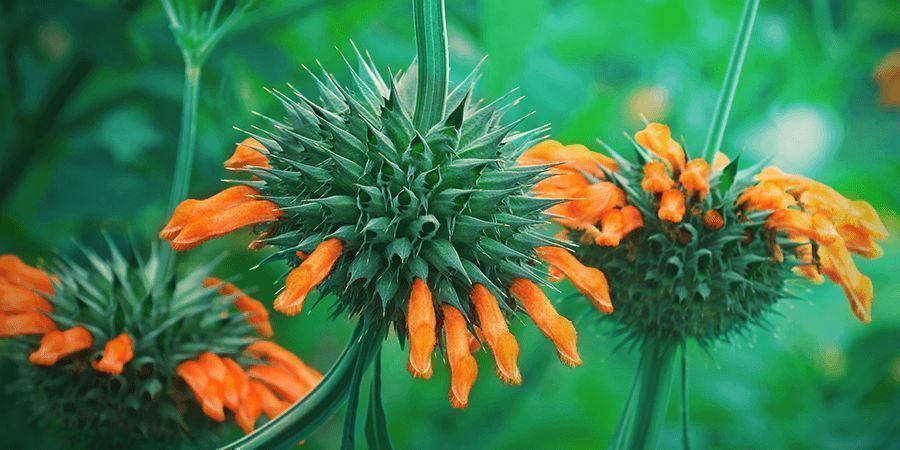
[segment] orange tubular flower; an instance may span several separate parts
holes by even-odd
[[[659,161],[649,161],[644,167],[644,178],[641,184],[643,190],[652,193],[660,193],[672,188],[674,186],[674,182],[669,175],[665,165]]]
[[[408,371],[415,377],[429,379],[433,373],[431,358],[436,342],[436,319],[434,307],[430,290],[424,281],[418,278],[413,283],[408,305],[407,322],[407,329],[409,334],[410,350],[408,365]]]
[[[198,362],[191,360],[180,363],[176,369],[176,374],[183,379],[200,403],[203,411],[210,418],[218,422],[222,422],[225,420],[224,403],[221,386],[210,379],[203,367]]]
[[[685,213],[685,198],[681,191],[677,189],[671,189],[664,192],[660,201],[658,216],[660,219],[675,223],[681,222],[682,219]]]
[[[237,170],[249,167],[255,167],[270,168],[268,157],[264,154],[265,148],[261,143],[252,137],[249,137],[238,144],[232,156],[224,162],[224,167],[231,170]]]
[[[53,307],[51,303],[35,291],[21,286],[15,285],[6,280],[0,279],[0,312],[11,313],[21,313],[34,312],[49,313],[53,312]]]
[[[614,160],[604,155],[592,151],[583,145],[577,144],[563,146],[560,142],[552,140],[545,140],[535,145],[521,155],[517,161],[518,165],[524,166],[548,164],[558,164],[551,171],[558,174],[572,173],[576,174],[587,173],[597,178],[605,178],[603,172],[599,167],[601,166],[611,171],[617,171],[618,167]]]
[[[33,312],[29,313],[13,314],[11,315],[0,312],[0,338],[7,338],[25,335],[42,335],[57,329],[56,323],[42,313]]]
[[[508,326],[499,307],[497,299],[481,284],[475,284],[470,293],[470,298],[475,307],[480,324],[481,332],[493,354],[497,367],[497,375],[504,383],[517,385],[521,383],[521,375],[516,362],[519,351],[519,346],[514,336],[509,331]]]
[[[623,191],[612,183],[606,181],[586,186],[578,191],[574,200],[557,205],[549,209],[549,213],[561,216],[562,217],[553,219],[565,227],[581,230],[596,230],[595,226],[600,220],[604,213],[613,208],[623,206],[625,196]]]
[[[642,146],[646,148],[664,160],[672,171],[677,174],[684,170],[686,157],[683,148],[671,137],[671,133],[669,127],[665,125],[657,123],[649,123],[645,129],[636,133],[635,140]]]
[[[247,401],[249,397],[256,397],[250,393],[249,378],[240,365],[230,358],[221,358],[222,364],[226,369],[221,381],[223,388],[224,400],[224,404],[226,408],[232,411],[237,415],[241,412],[243,403]],[[257,412],[251,423],[254,423],[259,414]],[[252,413],[252,411],[246,411],[246,413]]]
[[[705,198],[709,191],[710,186],[709,181],[710,166],[704,159],[694,159],[687,163],[685,169],[680,175],[679,180],[689,196],[697,195],[701,199]]]
[[[173,249],[180,251],[188,250],[197,246],[208,240],[220,237],[242,228],[256,224],[274,221],[282,214],[278,206],[268,200],[253,200],[244,202],[225,210],[218,210],[198,217],[184,227],[170,243]]]
[[[746,211],[760,211],[764,210],[775,211],[786,209],[797,204],[796,199],[776,184],[767,182],[762,182],[743,191],[737,200],[737,206],[741,206]]]
[[[226,210],[243,203],[251,201],[259,194],[255,189],[242,185],[228,188],[207,199],[201,200],[188,199],[179,204],[175,210],[172,217],[160,233],[159,237],[164,240],[174,239],[184,227],[205,215],[212,214],[220,210]]]
[[[258,398],[263,412],[269,419],[273,419],[287,409],[291,404],[278,398],[270,389],[263,384],[254,380],[249,380],[250,391]]]
[[[261,302],[250,297],[234,285],[213,277],[206,277],[203,282],[204,286],[211,287],[220,286],[219,293],[224,295],[235,296],[234,304],[236,308],[247,316],[247,322],[263,337],[269,338],[273,336],[273,330],[269,321],[269,313]]]
[[[604,274],[598,269],[584,265],[573,255],[565,249],[554,247],[540,247],[536,249],[538,257],[554,267],[560,270],[579,292],[590,300],[596,309],[603,313],[608,314],[613,311],[613,306],[609,296],[609,288]]]
[[[17,256],[9,254],[0,255],[0,281],[5,280],[10,284],[49,295],[54,293],[52,281],[49,275],[43,271],[34,267],[28,265],[21,261]]]
[[[74,327],[64,331],[54,330],[49,332],[42,337],[39,348],[29,355],[29,362],[34,365],[49,366],[56,364],[59,359],[90,348],[93,342],[93,337],[89,331],[82,327]]]
[[[306,386],[296,375],[283,368],[275,366],[256,365],[248,368],[247,373],[251,379],[257,380],[268,386],[280,396],[290,403],[294,403],[304,396],[312,387]]]
[[[463,409],[467,407],[469,394],[472,386],[477,377],[478,369],[475,359],[470,352],[470,333],[467,327],[465,318],[456,308],[447,304],[442,304],[441,308],[443,319],[443,326],[445,334],[445,345],[451,373],[451,387],[449,393],[450,402],[453,407]]]
[[[274,305],[275,309],[288,315],[295,315],[299,313],[309,292],[321,283],[329,274],[343,251],[344,245],[339,239],[331,238],[318,245],[314,251],[295,269],[287,277],[285,289],[276,299]]]
[[[541,332],[551,340],[556,347],[560,361],[571,367],[579,366],[582,362],[577,351],[577,334],[572,322],[558,314],[550,301],[543,292],[532,281],[520,278],[514,280],[510,286],[510,293],[518,299]]]
[[[133,340],[128,334],[122,333],[113,339],[107,342],[102,357],[99,361],[92,361],[92,366],[95,370],[113,375],[121,375],[125,364],[132,360],[134,356],[133,351]]]
[[[299,357],[273,342],[267,341],[257,341],[247,347],[245,352],[254,357],[265,359],[271,365],[282,368],[296,376],[304,385],[310,389],[315,386],[324,378],[320,372],[304,363]]]

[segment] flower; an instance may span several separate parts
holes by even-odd
[[[885,55],[879,63],[874,72],[874,78],[880,89],[879,100],[886,107],[895,107],[900,106],[900,49],[895,49]]]
[[[159,253],[155,250],[146,261],[127,262],[117,248],[110,243],[110,256],[106,261],[87,249],[83,250],[90,264],[89,269],[63,257],[51,263],[46,271],[27,265],[14,255],[0,255],[0,336],[13,340],[11,356],[21,358],[20,376],[14,385],[27,394],[36,411],[90,438],[94,432],[121,444],[182,438],[189,433],[192,439],[216,431],[211,422],[200,421],[193,409],[216,422],[224,421],[229,410],[240,428],[248,433],[254,429],[261,414],[274,417],[317,385],[323,376],[288,351],[255,335],[273,336],[265,307],[230,283],[208,276],[208,269],[197,270],[182,279],[168,281],[159,268]],[[197,405],[186,403],[192,395]]]
[[[546,141],[523,154],[519,164],[556,164],[553,177],[540,182],[534,194],[564,201],[550,209],[566,231],[558,236],[580,244],[574,254],[560,248],[538,251],[538,255],[553,267],[555,281],[568,278],[576,289],[616,323],[634,341],[681,341],[693,337],[702,345],[729,338],[749,325],[761,322],[765,312],[781,298],[787,297],[786,280],[799,276],[818,283],[826,277],[843,287],[854,313],[862,322],[869,322],[873,283],[855,267],[850,253],[872,258],[883,254],[876,241],[886,238],[888,232],[869,203],[849,200],[826,185],[770,167],[750,179],[738,176],[737,163],[718,152],[711,165],[702,159],[690,159],[682,147],[672,139],[668,126],[652,123],[634,135],[633,145],[638,162],[633,164],[608,147],[614,164],[594,164],[595,172],[570,168],[606,159],[572,151],[558,142]],[[569,159],[577,156],[578,165]]]
[[[358,55],[359,68],[351,71],[354,89],[341,87],[330,73],[312,77],[319,87],[321,101],[315,102],[296,90],[291,97],[274,91],[286,110],[286,119],[242,142],[225,164],[228,169],[249,173],[251,178],[204,200],[188,200],[180,205],[159,235],[179,251],[244,227],[255,227],[258,236],[249,248],[272,247],[291,267],[273,308],[288,315],[300,314],[310,294],[337,294],[336,308],[382,331],[393,325],[402,341],[409,340],[408,370],[413,377],[428,379],[433,373],[432,358],[435,350],[443,350],[451,371],[451,406],[464,408],[478,369],[469,349],[469,336],[477,333],[495,358],[498,378],[509,384],[519,384],[518,343],[506,324],[512,315],[523,310],[555,345],[562,363],[580,365],[574,329],[539,292],[545,275],[536,264],[535,249],[560,245],[537,230],[555,203],[529,194],[535,184],[552,191],[553,186],[539,184],[548,174],[581,170],[601,175],[597,163],[615,167],[615,163],[584,148],[572,148],[567,163],[556,167],[542,164],[524,169],[509,162],[533,144],[544,128],[512,133],[517,122],[505,126],[501,120],[507,100],[483,105],[470,101],[469,94],[475,79],[474,73],[448,95],[443,120],[428,130],[416,130],[413,124],[414,81],[404,75],[384,81],[368,59]],[[616,202],[610,191],[584,193],[586,202]],[[539,161],[540,149],[531,153]]]

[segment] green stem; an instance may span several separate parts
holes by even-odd
[[[413,0],[418,60],[418,79],[416,103],[414,114],[414,126],[422,135],[443,118],[448,83],[449,63],[445,17],[444,0]]]
[[[707,160],[711,162],[714,155],[720,148],[742,68],[759,5],[760,0],[746,0],[729,61],[727,71],[719,95],[710,128],[708,132],[702,156]]]
[[[202,64],[195,59],[185,56],[185,82],[183,94],[181,117],[181,126],[178,144],[176,162],[173,178],[173,182],[165,217],[171,217],[178,204],[186,198],[189,189],[196,144],[199,93]],[[174,251],[168,246],[164,246],[162,261],[165,275],[173,275],[175,268],[175,258]]]
[[[681,349],[681,409],[682,427],[683,449],[686,450],[690,450],[689,421],[688,385],[687,352],[687,344],[682,342]]]
[[[338,409],[350,392],[355,374],[360,370],[359,365],[363,364],[362,371],[371,363],[384,336],[383,332],[371,329],[360,321],[347,346],[331,369],[326,374],[321,382],[305,397],[276,418],[242,438],[221,448],[238,450],[273,449],[289,449],[307,437]]]
[[[676,344],[665,341],[646,341],[642,347],[642,353],[632,389],[609,448],[613,450],[625,449],[632,450],[640,450],[655,449],[663,423],[672,385],[674,360]]]

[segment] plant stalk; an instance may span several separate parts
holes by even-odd
[[[737,86],[758,10],[760,0],[745,0],[744,7],[729,61],[726,73],[718,98],[710,128],[707,135],[702,157],[711,163],[715,153],[720,149]]]
[[[448,84],[449,62],[445,15],[444,0],[413,0],[417,49],[418,78],[417,93],[414,115],[414,125],[417,131],[424,135],[431,127],[441,121],[443,117]]]
[[[674,374],[674,361],[677,345],[667,341],[648,341],[643,344],[641,356],[629,398],[621,416],[609,448],[613,450],[651,450],[656,448],[658,437],[663,426]]]
[[[202,67],[202,63],[185,55],[185,83],[183,93],[181,117],[181,126],[178,144],[176,162],[173,178],[173,182],[165,217],[171,217],[178,204],[186,198],[189,190],[196,144],[199,93]],[[175,265],[175,253],[170,246],[164,246],[161,263],[166,276],[174,275]]]

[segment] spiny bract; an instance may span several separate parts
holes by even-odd
[[[295,90],[296,99],[275,92],[287,113],[282,121],[271,120],[272,129],[252,134],[264,146],[271,168],[245,168],[259,179],[247,183],[284,213],[266,233],[264,242],[279,247],[278,254],[298,266],[297,252],[309,253],[331,236],[345,243],[344,253],[354,256],[339,259],[321,292],[339,294],[338,311],[391,320],[402,337],[406,328],[401,325],[411,286],[416,277],[427,281],[440,302],[451,303],[466,315],[469,310],[467,298],[475,282],[483,285],[499,298],[507,298],[506,288],[514,278],[541,279],[540,272],[533,268],[533,247],[556,244],[533,228],[545,220],[543,211],[556,201],[534,198],[528,194],[530,187],[544,176],[546,167],[519,168],[512,165],[519,154],[533,144],[546,127],[513,134],[517,121],[504,126],[500,118],[514,103],[503,98],[485,106],[468,101],[477,74],[473,72],[448,94],[444,118],[423,135],[415,130],[411,119],[415,82],[410,72],[390,79],[388,87],[369,60],[358,54],[359,70],[350,69],[353,89],[345,89],[327,72],[320,79],[310,72],[320,90],[320,102],[314,102]],[[511,302],[500,302],[509,312],[516,306]]]

